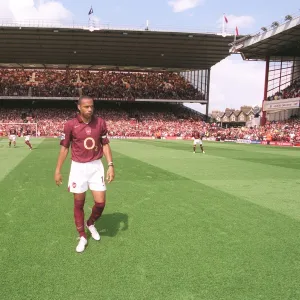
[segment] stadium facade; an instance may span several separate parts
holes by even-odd
[[[274,22],[269,28],[263,27],[260,32],[254,35],[244,37],[231,44],[230,53],[240,53],[244,60],[265,61],[265,76],[264,91],[262,105],[262,110],[261,125],[265,124],[267,120],[272,121],[279,121],[286,120],[292,117],[296,117],[300,116],[300,102],[299,89],[300,67],[300,16],[294,17],[286,16],[285,21],[281,24]]]

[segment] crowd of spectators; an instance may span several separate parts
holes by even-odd
[[[300,79],[297,79],[289,86],[281,91],[280,91],[269,97],[268,96],[268,101],[278,100],[283,99],[295,98],[300,97]]]
[[[164,105],[148,104],[132,105],[129,107],[116,103],[116,104],[101,108],[96,114],[102,117],[106,120],[110,137],[142,137],[165,138],[172,137],[187,138],[191,138],[195,130],[204,134],[207,139],[211,137],[223,140],[234,140],[238,139],[265,140],[267,135],[271,135],[273,141],[300,141],[300,119],[295,119],[284,122],[268,122],[265,126],[229,128],[220,128],[217,124],[205,122],[202,116],[180,105]],[[0,134],[4,135],[12,125],[1,125],[1,123],[10,123],[10,124],[27,122],[27,125],[15,125],[21,135],[22,128],[29,126],[34,123],[37,123],[37,136],[60,136],[66,121],[76,115],[76,109],[66,109],[48,108],[24,109],[0,108]],[[36,127],[32,126],[34,132]]]
[[[218,138],[221,140],[235,140],[240,139],[260,141],[266,140],[269,135],[272,141],[287,142],[291,142],[300,141],[300,119],[294,119],[294,120],[268,122],[263,126],[248,127],[228,128],[223,128],[221,129],[213,126],[212,125],[208,131],[208,136]]]
[[[206,97],[200,92],[182,76],[178,73],[168,72],[127,72],[105,71],[71,70],[32,70],[10,69],[0,69],[0,96],[17,96],[40,97],[77,97],[83,94],[87,94],[97,99],[103,99],[107,98],[114,99],[149,99],[202,100]]]
[[[0,96],[28,96],[29,88],[29,83],[32,73],[31,71],[18,69],[11,69],[13,70],[5,69],[0,69]]]

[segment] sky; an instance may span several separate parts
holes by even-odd
[[[206,31],[221,32],[223,13],[228,18],[228,29],[238,26],[240,35],[257,33],[262,26],[268,26],[274,21],[282,21],[286,14],[300,15],[300,8],[299,1],[293,0],[284,1],[258,0],[247,1],[235,0],[153,0],[149,1],[137,0],[61,0],[54,1],[48,0],[0,0],[0,23],[3,19],[16,21],[33,20],[46,20],[58,22],[65,24],[87,24],[89,11],[92,5],[94,13],[93,19],[100,24],[108,24],[112,27],[123,26],[130,28],[144,28],[148,19],[150,28],[168,29],[172,31]],[[228,57],[211,68],[210,110],[224,110],[228,107],[238,109],[243,105],[261,105],[263,94],[264,74],[265,66],[264,62],[244,62],[240,55],[236,54]],[[191,107],[200,111],[204,111],[204,106],[197,104],[191,105]]]

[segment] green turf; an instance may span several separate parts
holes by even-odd
[[[58,150],[58,140],[36,140],[35,145],[36,149],[29,154],[25,144],[16,149],[7,149],[5,142],[0,141],[0,187],[1,195],[0,242],[1,299],[186,299],[271,300],[300,299],[300,207],[299,150],[264,146],[205,143],[206,155],[191,153],[191,142],[177,141],[111,141],[116,169],[116,181],[108,186],[108,203],[101,220],[96,224],[103,238],[99,243],[89,239],[89,245],[83,254],[75,253],[76,233],[73,222],[72,195],[67,192],[66,187],[70,161],[63,167],[64,185],[58,188],[54,185],[53,176]],[[92,199],[89,193],[86,206],[86,216],[91,212]]]

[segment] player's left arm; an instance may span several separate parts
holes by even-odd
[[[107,131],[106,123],[103,119],[102,127],[101,138],[101,142],[103,149],[103,153],[105,157],[108,164],[107,176],[106,179],[108,183],[112,182],[114,179],[115,175],[114,171],[114,167],[112,153],[109,143],[109,140],[107,136],[108,132]]]
[[[105,157],[108,164],[107,176],[106,180],[107,178],[108,183],[112,182],[113,181],[115,176],[114,172],[114,168],[112,154],[111,149],[109,144],[105,144],[104,146],[103,144],[103,153]]]

